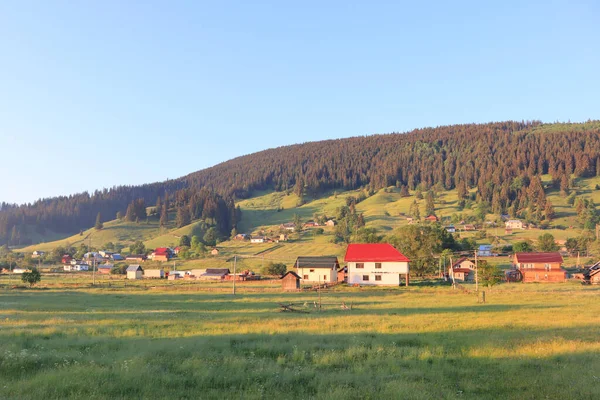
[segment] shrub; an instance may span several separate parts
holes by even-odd
[[[31,287],[35,285],[37,283],[41,281],[41,275],[39,271],[35,268],[33,268],[31,272],[25,272],[23,273],[21,278],[24,283],[28,283]]]
[[[286,265],[282,263],[274,263],[270,262],[266,267],[266,271],[265,269],[266,274],[271,275],[278,275],[280,276],[286,273],[287,269]]]

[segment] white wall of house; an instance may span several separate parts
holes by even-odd
[[[409,270],[408,262],[380,262],[382,263],[368,262],[361,263],[353,262],[348,262],[348,284],[373,285],[382,285],[399,286],[401,282],[401,275],[404,280],[404,275],[408,274]],[[357,264],[363,264],[363,268],[357,268]],[[380,264],[382,268],[377,268],[376,264]]]
[[[333,268],[315,268],[307,267],[305,268],[297,268],[297,274],[302,278],[303,282],[318,283],[326,283],[337,282],[337,271]]]

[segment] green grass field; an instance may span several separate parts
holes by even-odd
[[[96,399],[133,398],[213,398],[217,399],[308,398],[323,399],[444,398],[495,399],[501,398],[590,399],[599,398],[600,343],[599,339],[600,287],[584,287],[575,283],[538,285],[504,284],[487,291],[487,304],[479,304],[475,295],[445,287],[416,282],[411,288],[358,288],[340,287],[322,293],[323,312],[318,312],[312,304],[318,299],[316,292],[280,293],[277,282],[238,286],[238,296],[231,295],[229,285],[204,283],[183,284],[163,281],[152,288],[145,282],[134,282],[125,289],[122,278],[109,288],[104,280],[98,288],[72,286],[79,278],[71,276],[44,276],[40,289],[8,289],[8,277],[0,275],[0,398],[47,399],[83,398]],[[279,313],[279,302],[293,302],[308,313]],[[342,302],[353,307],[352,311],[341,310]]]

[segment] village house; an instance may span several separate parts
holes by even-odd
[[[519,270],[523,277],[523,282],[564,282],[566,279],[566,273],[562,268],[563,259],[559,252],[547,252],[545,253],[515,253],[513,259],[513,267]]]
[[[61,261],[62,264],[70,264],[73,259],[70,255],[66,254],[62,256]]]
[[[337,272],[340,266],[337,257],[333,256],[305,257],[301,256],[296,259],[295,266],[297,269],[297,273],[305,282],[318,283],[330,283],[337,282]]]
[[[583,279],[585,283],[592,284],[600,284],[600,261],[593,265],[586,269],[586,270],[583,275]]]
[[[268,239],[264,236],[252,236],[250,242],[253,243],[265,243],[267,240]]]
[[[104,258],[108,259],[115,253],[108,251],[100,250],[98,253]]]
[[[117,253],[114,253],[109,257],[111,261],[123,261],[125,260],[123,256],[121,254]]]
[[[345,256],[345,260],[348,270],[348,284],[367,285],[380,285],[399,286],[401,281],[401,277],[405,277],[405,284],[408,285],[409,281],[409,259],[389,244],[375,243],[377,244],[349,244]]]
[[[513,219],[514,220],[509,220],[505,222],[505,228],[508,230],[521,229],[525,229],[525,225],[521,220],[517,220]]]
[[[142,254],[137,254],[139,255],[129,255],[125,257],[125,259],[126,261],[135,262],[141,263],[147,260],[147,256]]]
[[[449,269],[449,276],[455,281],[460,281],[465,282],[474,280],[475,263],[467,258],[463,257],[456,261]]]
[[[240,233],[235,235],[234,240],[246,240],[248,236],[249,235],[242,233]]]
[[[33,250],[31,258],[37,258],[41,257],[45,255],[45,252],[41,251],[36,251],[38,250],[34,251]]]
[[[301,279],[299,275],[292,271],[288,271],[281,277],[282,287],[283,290],[299,290],[300,288],[300,279]]]
[[[279,235],[279,239],[277,240],[282,241],[287,241],[288,239],[288,235],[283,233]]]
[[[492,252],[492,245],[484,244],[486,245],[480,245],[477,254],[481,257],[490,257],[493,255]]]
[[[455,233],[456,231],[455,227],[452,225],[448,226],[444,229],[449,233]]]
[[[230,274],[230,270],[226,268],[214,269],[209,268],[205,270],[205,272],[201,275],[200,275],[199,279],[204,280],[224,280],[226,276]]]
[[[295,224],[290,222],[279,225],[281,230],[282,229],[292,232],[296,231],[295,230]]]
[[[325,222],[325,225],[329,227],[333,227],[337,224],[335,220],[331,219],[330,219]]]
[[[464,224],[463,226],[463,230],[466,231],[475,231],[476,229],[476,227],[472,224]]]
[[[133,280],[138,279],[142,279],[143,277],[143,270],[141,266],[139,265],[129,265],[127,269],[126,270],[127,279],[131,279]]]
[[[157,248],[152,254],[152,260],[155,261],[164,262],[169,261],[169,260],[172,256],[172,252],[170,248],[169,248],[163,247],[165,248]]]
[[[312,221],[307,221],[304,225],[304,227],[315,227],[319,226],[319,223],[315,221],[310,220]]]
[[[424,217],[425,221],[432,222],[438,222],[439,220],[437,216],[433,215],[430,215],[425,218]]]
[[[217,248],[213,248],[211,251],[211,255],[215,256],[219,255],[219,249]]]

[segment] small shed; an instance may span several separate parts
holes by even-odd
[[[142,279],[143,277],[143,270],[141,266],[139,265],[129,265],[126,271],[127,277],[127,279]]]
[[[282,289],[285,290],[299,290],[300,288],[300,279],[301,279],[299,275],[292,271],[288,271],[287,273],[283,275],[281,279],[282,285]]]
[[[211,251],[211,255],[215,256],[219,255],[219,249],[217,248],[213,248]]]
[[[158,279],[166,277],[165,276],[164,270],[162,269],[149,269],[144,271],[144,277],[147,278],[151,278],[153,279],[160,278]]]

